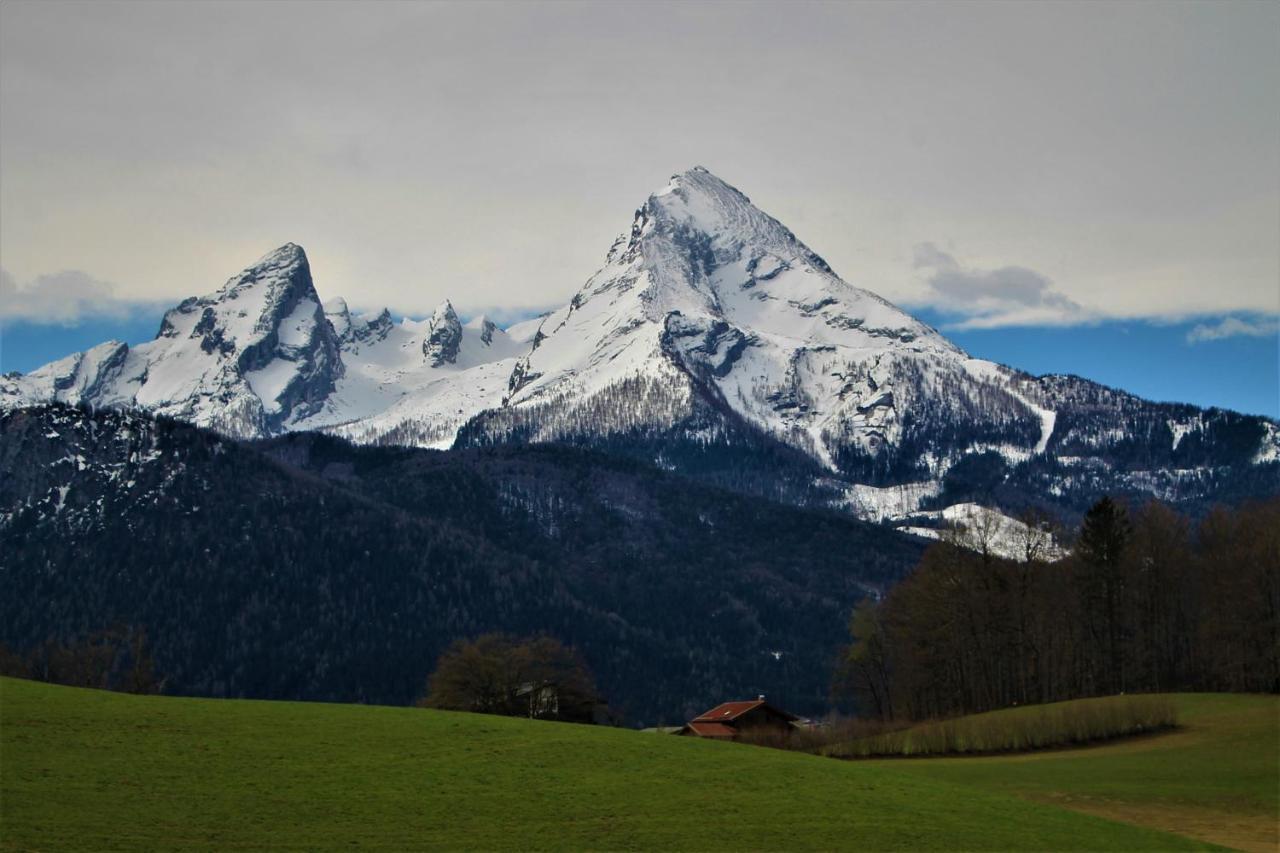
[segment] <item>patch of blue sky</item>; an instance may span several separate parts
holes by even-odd
[[[1265,334],[1238,334],[1206,338],[1192,334],[1199,327],[1216,325],[1221,318],[1195,318],[1177,322],[1138,320],[1110,320],[1088,325],[1053,327],[1042,326],[968,330],[948,327],[955,319],[931,310],[916,311],[919,318],[933,325],[974,356],[1000,362],[1036,375],[1062,373],[1078,375],[1156,401],[1183,402],[1205,407],[1213,406],[1280,419],[1280,338],[1275,331]],[[1274,319],[1253,317],[1248,320],[1274,327]]]

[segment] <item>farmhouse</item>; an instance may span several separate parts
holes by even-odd
[[[522,716],[527,706],[528,717],[532,719],[549,719],[612,726],[619,726],[623,723],[620,714],[611,709],[603,697],[584,697],[574,692],[565,692],[563,686],[553,681],[545,680],[538,682],[526,682],[519,685],[515,691],[518,714]]]
[[[527,702],[529,718],[547,718],[558,719],[560,715],[560,693],[558,685],[550,681],[543,681],[538,683],[523,683],[516,690],[516,698],[523,707]]]
[[[789,732],[799,718],[766,702],[763,695],[754,700],[726,702],[694,718],[679,731],[680,735],[719,739],[734,739],[748,729],[767,727]]]

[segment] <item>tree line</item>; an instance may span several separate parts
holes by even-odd
[[[164,686],[164,678],[157,673],[146,630],[138,626],[119,624],[65,641],[51,638],[24,652],[15,650],[0,641],[0,675],[74,686],[143,694],[160,693]]]
[[[925,719],[979,712],[1009,706],[1119,693],[1192,690],[1280,692],[1280,499],[1212,511],[1196,522],[1156,501],[1135,509],[1104,497],[1086,513],[1067,556],[1050,562],[1043,518],[1027,518],[1017,560],[997,555],[996,529],[980,523],[952,530],[926,552],[913,572],[878,602],[866,599],[854,609],[850,624],[852,642],[841,654],[832,689],[840,699],[852,699],[860,713],[887,719]]]

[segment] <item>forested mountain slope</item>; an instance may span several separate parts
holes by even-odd
[[[556,446],[451,452],[355,446],[333,437],[301,433],[250,446],[177,421],[54,405],[0,414],[0,568],[6,584],[0,605],[0,640],[22,651],[51,638],[69,639],[118,622],[146,628],[170,691],[192,694],[404,703],[418,696],[439,652],[454,638],[495,630],[549,633],[581,649],[609,700],[637,724],[681,719],[729,695],[772,694],[801,712],[818,712],[825,704],[830,667],[854,602],[900,578],[922,553],[918,541],[834,512],[798,509],[705,486],[642,463]]]

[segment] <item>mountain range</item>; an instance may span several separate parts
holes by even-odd
[[[871,292],[847,283],[786,227],[754,206],[743,193],[700,167],[678,174],[645,201],[607,253],[605,264],[561,309],[504,329],[482,316],[464,323],[448,300],[424,320],[394,320],[388,311],[353,315],[343,299],[320,300],[302,247],[286,243],[208,295],[187,299],[166,313],[155,340],[136,346],[111,341],[24,374],[0,377],[0,411],[51,403],[140,411],[188,422],[239,440],[316,430],[362,444],[446,448],[558,443],[629,455],[724,487],[804,505],[833,507],[924,533],[981,505],[1011,514],[1033,506],[1072,516],[1103,492],[1149,496],[1196,507],[1275,491],[1280,468],[1280,425],[1267,418],[1181,404],[1156,403],[1070,375],[1037,376],[968,355],[937,331]]]
[[[970,356],[935,330],[870,292],[848,284],[786,228],[703,168],[680,173],[641,206],[596,273],[560,310],[504,328],[481,316],[465,322],[447,300],[423,321],[352,312],[342,298],[320,299],[303,249],[284,244],[207,296],[188,298],[166,313],[155,339],[137,346],[111,341],[27,373],[0,376],[0,658],[121,624],[145,629],[170,693],[405,704],[420,696],[434,661],[453,639],[492,631],[548,633],[581,650],[610,701],[633,725],[680,721],[728,697],[766,693],[796,713],[823,713],[830,675],[854,603],[883,593],[907,574],[949,521],[984,535],[983,550],[1056,553],[1039,518],[1072,524],[1101,494],[1174,503],[1191,513],[1278,492],[1280,427],[1269,418],[1149,401],[1073,376],[1036,376]]]

